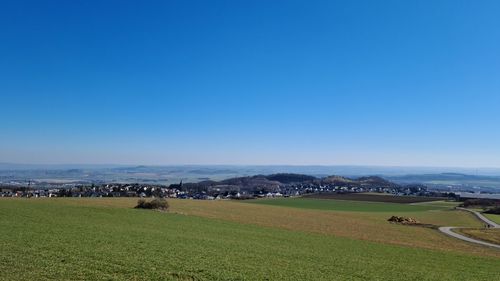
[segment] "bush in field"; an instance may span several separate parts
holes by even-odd
[[[164,211],[168,210],[169,206],[168,202],[163,198],[156,198],[149,202],[143,199],[139,199],[137,204],[135,208],[146,209],[156,209]]]
[[[459,206],[461,207],[465,207],[465,208],[474,206],[475,207],[486,207],[499,206],[500,208],[500,200],[492,199],[467,199]]]

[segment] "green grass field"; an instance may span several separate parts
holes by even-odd
[[[437,205],[416,205],[392,203],[371,202],[353,201],[342,200],[320,199],[294,198],[279,198],[277,199],[253,200],[246,201],[250,203],[270,205],[279,206],[299,208],[323,210],[359,212],[410,212],[434,210],[442,209],[444,207]]]
[[[446,208],[452,208],[457,207],[460,203],[461,202],[449,201],[433,201],[429,202],[414,203],[414,205],[429,206],[439,207]]]
[[[0,280],[214,280],[489,280],[497,280],[500,275],[499,258],[476,256],[451,252],[405,247],[306,232],[259,226],[214,219],[113,206],[105,200],[103,206],[99,206],[100,201],[76,201],[72,199],[45,200],[27,199],[0,199]],[[230,204],[231,208],[248,204]],[[198,206],[198,202],[187,202],[193,206]]]
[[[486,217],[499,224],[500,224],[500,215],[490,214],[484,214]]]

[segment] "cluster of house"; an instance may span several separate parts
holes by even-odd
[[[382,187],[370,187],[348,186],[331,185],[327,184],[323,185],[319,184],[312,184],[289,184],[280,186],[280,192],[286,195],[299,195],[307,193],[337,192],[375,192],[392,193],[396,191],[392,188]]]
[[[58,193],[59,193],[59,189],[45,189],[33,190],[29,190],[25,188],[13,188],[7,187],[9,188],[2,188],[0,191],[0,197],[57,197]]]
[[[30,188],[2,188],[0,194],[3,197],[154,197],[182,197],[187,193],[176,188],[170,188],[166,186],[158,185],[134,184],[117,184],[89,185],[76,185],[71,187],[51,188],[50,189],[38,188],[34,189]]]
[[[171,198],[194,199],[208,200],[225,199],[241,199],[275,197],[282,197],[299,196],[303,194],[311,193],[334,192],[338,193],[359,192],[370,192],[389,193],[401,195],[427,195],[428,191],[424,189],[400,189],[388,187],[364,186],[366,187],[352,186],[324,185],[311,183],[305,184],[284,184],[270,188],[258,186],[245,187],[222,185],[216,185],[204,188],[191,188],[189,184],[183,185],[182,182],[180,184],[162,185],[140,184],[122,184],[118,183],[95,185],[77,185],[69,187],[51,188],[35,188],[6,187],[0,189],[0,197],[114,197],[152,197]]]

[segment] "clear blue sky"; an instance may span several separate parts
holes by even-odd
[[[332,164],[500,167],[500,1],[351,1],[127,1],[1,1],[0,9],[0,162],[33,163],[215,164]]]

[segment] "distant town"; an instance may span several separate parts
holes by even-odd
[[[376,176],[368,177],[362,177],[353,179],[339,176],[332,176],[321,178],[299,174],[274,174],[232,178],[220,181],[203,181],[195,183],[177,183],[168,185],[137,183],[76,184],[72,186],[62,185],[57,187],[35,188],[29,183],[23,186],[14,186],[2,185],[0,196],[5,197],[142,197],[153,197],[209,200],[232,199],[247,199],[273,197],[290,197],[313,193],[354,193],[367,192],[384,193],[405,196],[454,197],[455,193],[429,191],[426,185],[418,184],[400,185]]]

